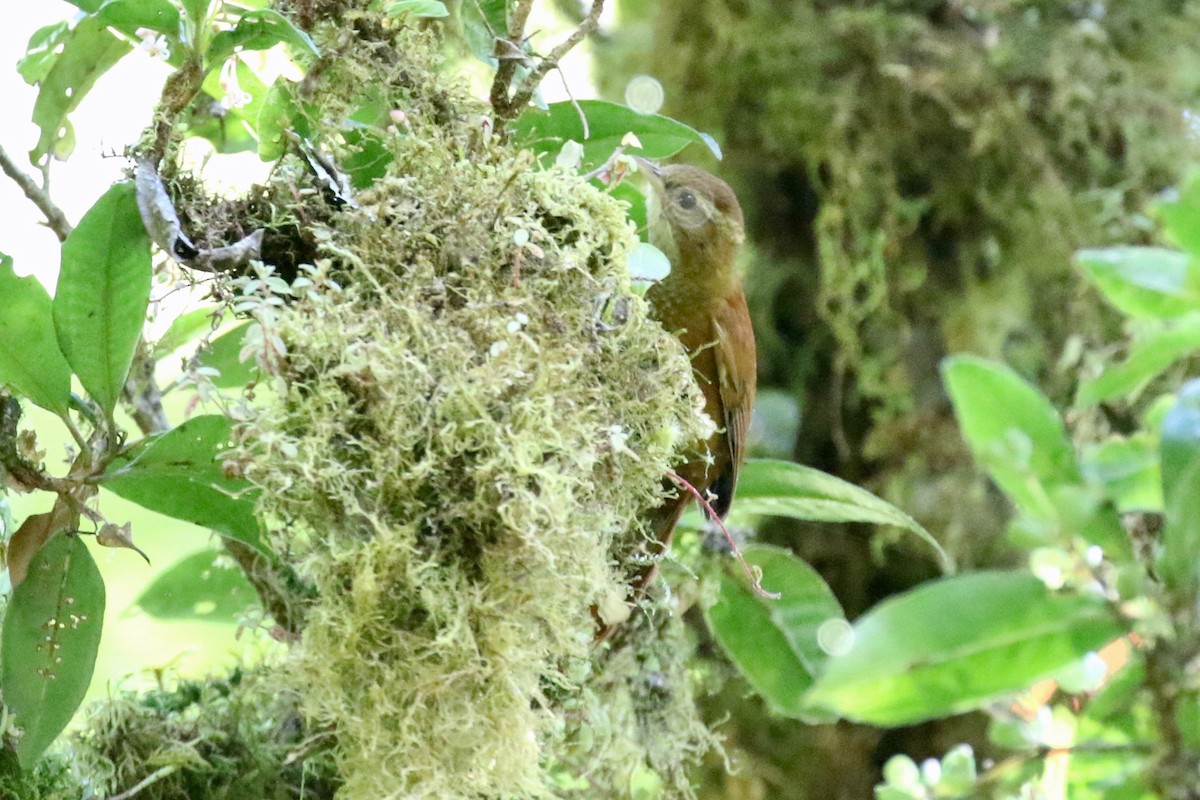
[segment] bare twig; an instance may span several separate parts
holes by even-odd
[[[510,109],[515,109],[518,113],[529,102],[537,88],[548,73],[557,67],[563,57],[598,27],[599,19],[604,7],[604,0],[593,0],[589,13],[575,30],[546,56],[538,64],[522,81],[520,86],[514,94],[510,103]]]
[[[508,121],[516,117],[530,101],[541,82],[550,71],[556,69],[562,58],[598,27],[599,19],[604,7],[604,0],[593,0],[588,14],[570,35],[539,62],[521,82],[509,98],[509,84],[516,68],[516,60],[509,61],[501,60],[492,89],[491,100],[495,114],[494,129],[497,134],[502,133]],[[521,6],[530,5],[532,0],[522,0],[510,21],[508,43],[520,49],[528,10],[520,21],[520,30],[516,29],[517,13]]]
[[[34,203],[46,218],[47,225],[61,241],[65,241],[73,228],[64,214],[51,199],[44,187],[39,187],[31,177],[19,168],[2,146],[0,146],[0,166],[5,174],[21,188],[26,197]]]
[[[137,784],[128,790],[115,795],[110,796],[107,800],[128,800],[155,783],[170,776],[178,770],[178,765],[167,765],[159,769],[152,773]]]

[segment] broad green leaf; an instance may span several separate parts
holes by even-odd
[[[1179,392],[1176,403],[1163,420],[1160,445],[1163,494],[1166,514],[1161,549],[1157,562],[1159,574],[1172,588],[1185,590],[1194,596],[1200,586],[1200,380],[1193,380],[1184,385]]]
[[[254,322],[244,322],[218,337],[200,352],[198,361],[202,366],[217,369],[220,374],[211,378],[213,385],[222,388],[241,388],[258,378],[259,371],[253,359],[244,362],[239,359],[246,331]]]
[[[1194,256],[1200,256],[1200,172],[1193,170],[1182,183],[1180,190],[1159,202],[1156,207],[1164,223],[1168,235],[1182,248]]]
[[[149,29],[165,35],[174,43],[178,40],[181,30],[181,18],[178,7],[168,0],[107,0],[96,13],[100,20],[134,37],[139,28]]]
[[[268,89],[259,108],[256,124],[258,142],[257,146],[259,158],[266,162],[274,161],[280,158],[287,152],[289,145],[286,132],[294,128],[294,120],[300,113],[300,109],[293,95],[290,82],[280,77]]]
[[[6,706],[23,732],[15,747],[20,764],[28,770],[65,727],[82,700],[91,680],[102,630],[106,587],[87,547],[77,536],[60,534],[51,538],[35,555],[25,580],[15,589],[6,610],[0,642],[0,689]]]
[[[480,60],[489,64],[495,65],[494,42],[496,38],[507,36],[507,13],[506,0],[468,0],[460,4],[460,15],[464,37],[472,53]]]
[[[1157,439],[1147,433],[1139,433],[1127,438],[1113,438],[1090,448],[1081,455],[1080,466],[1084,477],[1090,482],[1100,485],[1122,513],[1137,511],[1160,511],[1163,507],[1160,464]]]
[[[609,192],[612,196],[629,205],[627,212],[629,218],[635,225],[642,239],[646,240],[647,219],[646,198],[645,194],[632,183],[626,181],[615,186]],[[594,181],[593,184],[604,191],[605,187],[598,181]]]
[[[1190,313],[1177,319],[1165,322],[1162,326],[1131,342],[1129,355],[1123,362],[1107,367],[1099,376],[1081,383],[1076,400],[1077,405],[1092,405],[1109,400],[1135,395],[1149,382],[1178,360],[1200,350],[1200,313]]]
[[[441,18],[449,16],[449,12],[444,3],[439,0],[397,0],[388,6],[387,11],[388,16],[398,16],[408,14],[423,18]]]
[[[764,459],[752,459],[747,461],[739,476],[735,506],[740,513],[768,515],[823,522],[861,522],[899,527],[915,534],[935,549],[947,570],[952,571],[954,567],[951,559],[928,531],[908,515],[864,489],[816,469],[784,461]]]
[[[132,48],[109,32],[105,23],[92,15],[80,20],[65,41],[55,43],[63,48],[39,82],[39,91],[34,106],[32,120],[41,130],[38,142],[30,154],[31,161],[37,163],[52,151],[61,161],[69,156],[71,148],[63,146],[66,140],[73,137],[67,118],[77,107],[99,78]]]
[[[884,601],[855,622],[853,644],[844,655],[831,656],[806,701],[852,720],[883,726],[905,725],[977,709],[1010,693],[1024,689],[1127,632],[1104,603],[1069,594],[1053,594],[1033,575],[1023,572],[979,572],[935,581]]]
[[[227,477],[218,458],[229,445],[230,421],[222,415],[207,415],[194,418],[165,433],[149,437],[134,445],[123,457],[110,466],[100,485],[120,496],[154,511],[212,529],[225,536],[242,542],[269,556],[270,551],[263,539],[254,511],[258,492],[247,480]]]
[[[153,353],[156,358],[168,355],[189,343],[199,339],[202,334],[213,331],[215,319],[220,317],[221,309],[217,306],[206,306],[185,313],[176,318],[165,333],[154,345]]]
[[[954,356],[943,361],[942,372],[963,435],[977,460],[1019,508],[1035,516],[1051,516],[1052,512],[1046,494],[1053,485],[1078,481],[1080,477],[1073,448],[1058,413],[1043,395],[1006,366],[971,356]]]
[[[219,621],[233,621],[248,608],[258,604],[258,596],[241,570],[232,565],[222,565],[222,551],[211,549],[197,552],[184,557],[163,571],[136,599],[135,604],[152,617],[171,620],[195,619]]]
[[[1108,301],[1123,313],[1136,317],[1171,318],[1200,309],[1200,266],[1185,253],[1156,247],[1115,247],[1102,249],[1082,250],[1076,254],[1076,261],[1086,276],[1094,282]]]
[[[17,63],[17,71],[28,84],[34,85],[45,79],[60,54],[59,47],[65,47],[72,34],[69,22],[63,21],[40,28],[32,35],[26,47],[26,54]]]
[[[0,253],[0,327],[0,384],[5,384],[34,403],[62,416],[67,413],[71,384],[71,368],[59,349],[53,331],[52,302],[47,292],[34,277],[16,278],[11,257]]]
[[[133,182],[123,182],[113,185],[84,216],[62,245],[61,268],[53,306],[54,323],[60,348],[86,391],[110,415],[121,393],[145,319],[151,285],[150,241],[138,210]]]
[[[641,114],[626,106],[602,100],[583,100],[576,103],[566,101],[550,104],[546,110],[531,108],[524,111],[511,127],[516,144],[530,148],[534,153],[551,153],[550,163],[568,139],[583,144],[583,169],[589,169],[603,164],[614,152],[628,133],[633,132],[640,140],[641,148],[627,148],[633,154],[653,159],[671,157],[689,144],[700,143],[711,149],[718,158],[720,153],[712,147],[711,138],[682,123],[658,114]]]
[[[211,65],[218,65],[239,50],[261,50],[268,49],[279,43],[287,43],[295,49],[314,57],[319,54],[316,46],[311,37],[278,12],[270,9],[252,10],[241,16],[234,28],[220,32],[213,36],[205,61]]]
[[[343,131],[342,138],[350,149],[347,156],[339,165],[349,174],[351,186],[355,189],[361,190],[369,187],[386,174],[387,168],[394,160],[394,155],[383,143],[382,132],[366,127],[359,127]]]
[[[210,95],[204,98],[205,102],[196,102],[188,111],[186,122],[186,134],[191,137],[196,137],[204,139],[211,143],[215,151],[222,154],[228,154],[258,151],[259,143],[254,133],[254,121],[246,118],[239,109],[225,110],[218,100]]]
[[[706,619],[714,636],[745,678],[776,712],[789,716],[810,719],[817,717],[805,708],[802,698],[827,656],[818,642],[818,631],[824,624],[844,619],[844,613],[828,586],[810,566],[786,550],[763,546],[746,547],[742,554],[749,563],[762,569],[762,584],[782,596],[777,600],[766,600],[752,593],[742,577],[722,576],[718,601],[706,611]]]

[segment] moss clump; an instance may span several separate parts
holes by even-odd
[[[286,304],[259,306],[259,358],[278,392],[242,426],[242,470],[263,489],[263,514],[285,522],[275,544],[318,589],[305,632],[284,672],[310,722],[335,730],[342,799],[548,797],[561,790],[562,766],[581,763],[577,732],[605,702],[592,703],[594,606],[605,598],[624,597],[628,564],[640,540],[638,513],[661,500],[662,477],[680,447],[702,431],[698,391],[678,342],[653,321],[628,284],[626,259],[636,240],[622,206],[575,175],[538,169],[528,155],[487,137],[480,106],[440,73],[439,46],[427,33],[384,30],[368,15],[347,11],[336,28],[314,28],[314,36],[330,56],[312,95],[321,120],[339,120],[361,99],[404,113],[403,121],[376,139],[392,161],[356,203],[313,229],[319,256]],[[685,786],[681,765],[707,742],[682,674],[668,690],[676,710],[657,739],[672,746],[650,759],[665,779]],[[331,123],[325,137],[336,161],[352,161],[357,148]],[[633,717],[602,724],[607,738],[641,740]],[[246,293],[273,291],[271,282],[242,282]]]
[[[15,755],[9,750],[0,757],[0,800],[78,800],[82,793],[79,779],[71,768],[71,763],[67,758],[53,753],[42,757],[30,771],[22,771],[17,765]]]
[[[136,796],[144,800],[250,800],[320,799],[332,797],[338,780],[329,754],[311,755],[301,763],[290,763],[290,754],[311,750],[297,708],[297,695],[282,691],[267,670],[235,671],[227,677],[200,682],[183,680],[174,688],[142,693],[121,691],[89,709],[86,729],[72,737],[73,760],[100,797],[127,791],[145,781]]]

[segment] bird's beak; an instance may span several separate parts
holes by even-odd
[[[634,160],[638,165],[639,171],[645,175],[648,182],[657,194],[662,194],[664,191],[664,186],[661,178],[662,170],[659,166],[639,156],[633,156]]]

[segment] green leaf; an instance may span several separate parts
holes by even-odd
[[[206,17],[210,9],[213,4],[213,0],[181,0],[181,5],[186,16],[197,26],[205,22]]]
[[[397,0],[387,7],[388,16],[397,16],[408,14],[422,18],[441,18],[449,16],[449,12],[444,3],[439,0]]]
[[[1200,172],[1192,170],[1184,181],[1180,190],[1173,195],[1162,200],[1157,205],[1157,210],[1163,221],[1168,235],[1182,248],[1194,256],[1200,256]]]
[[[806,700],[849,719],[884,726],[905,725],[976,709],[1048,676],[1126,632],[1103,603],[1068,594],[1053,594],[1035,577],[1025,572],[980,572],[935,581],[884,601],[854,623],[854,642],[846,654],[831,657]]]
[[[151,285],[150,241],[138,211],[133,182],[116,183],[97,201],[63,243],[61,268],[52,310],[59,346],[86,391],[110,415],[121,393],[145,319]]]
[[[79,22],[64,41],[56,42],[55,47],[61,46],[62,50],[39,82],[39,92],[34,105],[32,120],[41,130],[37,144],[30,153],[30,160],[37,164],[43,157],[52,152],[61,160],[70,155],[71,148],[59,146],[74,135],[69,127],[67,117],[75,109],[103,74],[131,50],[130,46],[109,32],[106,23],[90,15]],[[40,65],[35,71],[43,71]]]
[[[274,161],[282,157],[290,145],[285,133],[293,128],[295,119],[301,112],[292,92],[291,83],[280,77],[268,89],[259,108],[256,123],[258,142],[257,148],[260,159],[266,162]]]
[[[108,0],[95,13],[103,22],[131,36],[136,36],[138,28],[146,28],[165,35],[170,38],[172,44],[178,42],[181,31],[181,18],[178,7],[168,0]]]
[[[612,196],[628,205],[627,215],[634,224],[644,240],[646,239],[645,233],[647,226],[646,196],[642,191],[630,182],[623,182],[608,190]],[[594,181],[592,184],[605,191],[604,186],[598,181]]]
[[[0,692],[18,727],[24,732],[15,747],[21,765],[28,770],[71,720],[91,681],[102,630],[106,587],[86,545],[76,536],[60,534],[51,538],[35,555],[26,578],[15,590],[6,610],[0,642]]]
[[[213,331],[215,322],[222,314],[219,306],[206,306],[185,313],[176,318],[165,333],[154,345],[153,356],[159,358],[174,352],[187,344],[200,338],[202,334]]]
[[[468,0],[460,4],[460,14],[464,37],[471,51],[479,60],[494,66],[496,62],[494,55],[494,42],[496,37],[507,37],[507,7],[506,0]]]
[[[1052,517],[1053,513],[1046,494],[1055,485],[1078,481],[1080,477],[1073,448],[1058,413],[1043,395],[1006,366],[970,356],[954,356],[943,361],[942,372],[961,430],[976,459],[1019,508],[1035,516]]]
[[[199,355],[199,365],[218,370],[220,374],[211,379],[214,385],[221,388],[242,388],[259,377],[259,369],[252,359],[244,362],[239,359],[246,332],[254,322],[244,322],[213,340]]]
[[[529,108],[510,126],[516,145],[529,148],[538,154],[547,153],[556,155],[566,141],[573,140],[583,145],[583,168],[587,169],[603,164],[621,144],[627,133],[633,132],[641,142],[641,148],[627,148],[633,153],[651,159],[666,158],[677,153],[689,144],[700,143],[710,148],[719,159],[721,153],[713,147],[711,138],[682,123],[658,114],[641,114],[626,106],[602,100],[580,100],[577,104],[567,101],[550,104],[546,110]],[[587,119],[586,131],[581,113]]]
[[[782,596],[777,600],[767,600],[756,595],[741,577],[722,576],[718,601],[704,613],[714,636],[745,678],[777,713],[809,720],[818,717],[805,707],[803,697],[827,656],[818,642],[818,631],[826,622],[844,620],[844,613],[828,586],[810,566],[786,550],[763,546],[751,546],[742,551],[746,561],[762,569],[762,583]]]
[[[219,456],[229,446],[230,421],[222,415],[207,415],[194,418],[165,433],[147,438],[132,446],[124,456],[110,466],[100,485],[120,496],[151,510],[205,527],[251,546],[265,554],[270,554],[254,512],[259,492],[246,480],[228,477],[224,474]]]
[[[16,278],[11,257],[0,253],[0,297],[4,298],[0,306],[0,383],[5,384],[37,405],[63,416],[67,414],[71,385],[71,369],[60,351],[53,333],[52,302],[47,292],[34,277]]]
[[[827,522],[860,522],[894,526],[910,531],[934,548],[946,569],[951,572],[954,568],[952,560],[929,532],[908,515],[864,489],[816,469],[788,462],[768,459],[752,459],[747,461],[739,476],[735,507],[743,513],[789,517],[797,519]]]
[[[1160,463],[1157,438],[1147,433],[1140,433],[1127,438],[1114,438],[1092,447],[1083,453],[1080,463],[1082,473],[1088,481],[1100,485],[1122,513],[1137,511],[1157,511],[1163,508]]]
[[[1136,394],[1149,382],[1178,360],[1200,350],[1200,313],[1191,313],[1163,323],[1163,327],[1155,329],[1131,342],[1129,354],[1125,361],[1108,367],[1097,377],[1081,383],[1076,400],[1077,405],[1091,405]]]
[[[1123,313],[1136,317],[1169,318],[1200,309],[1200,268],[1188,254],[1157,247],[1115,247],[1102,249],[1082,250],[1076,254],[1076,262],[1088,278],[1094,282],[1108,301]]]
[[[295,49],[315,57],[320,54],[311,37],[278,12],[270,9],[262,9],[244,13],[232,29],[219,32],[213,36],[205,62],[211,65],[218,65],[239,50],[264,50],[280,43],[290,44]]]
[[[239,568],[221,563],[226,558],[221,551],[209,549],[193,553],[179,560],[157,576],[154,580],[136,599],[135,604],[152,617],[169,620],[190,620],[229,621],[237,619],[245,610],[258,604],[258,596]]]
[[[1157,560],[1159,574],[1172,589],[1185,590],[1194,597],[1200,585],[1200,380],[1191,380],[1181,388],[1175,405],[1168,412],[1163,420],[1160,444],[1163,493],[1166,515],[1162,538],[1162,547]]]
[[[386,174],[387,168],[394,160],[392,152],[384,145],[381,132],[365,127],[346,129],[341,136],[350,149],[340,166],[349,174],[351,186],[355,189],[361,190],[369,187]]]
[[[26,55],[16,62],[18,71],[27,84],[34,85],[46,78],[59,56],[59,46],[65,47],[72,34],[70,25],[66,20],[39,28],[31,37],[26,48]]]

